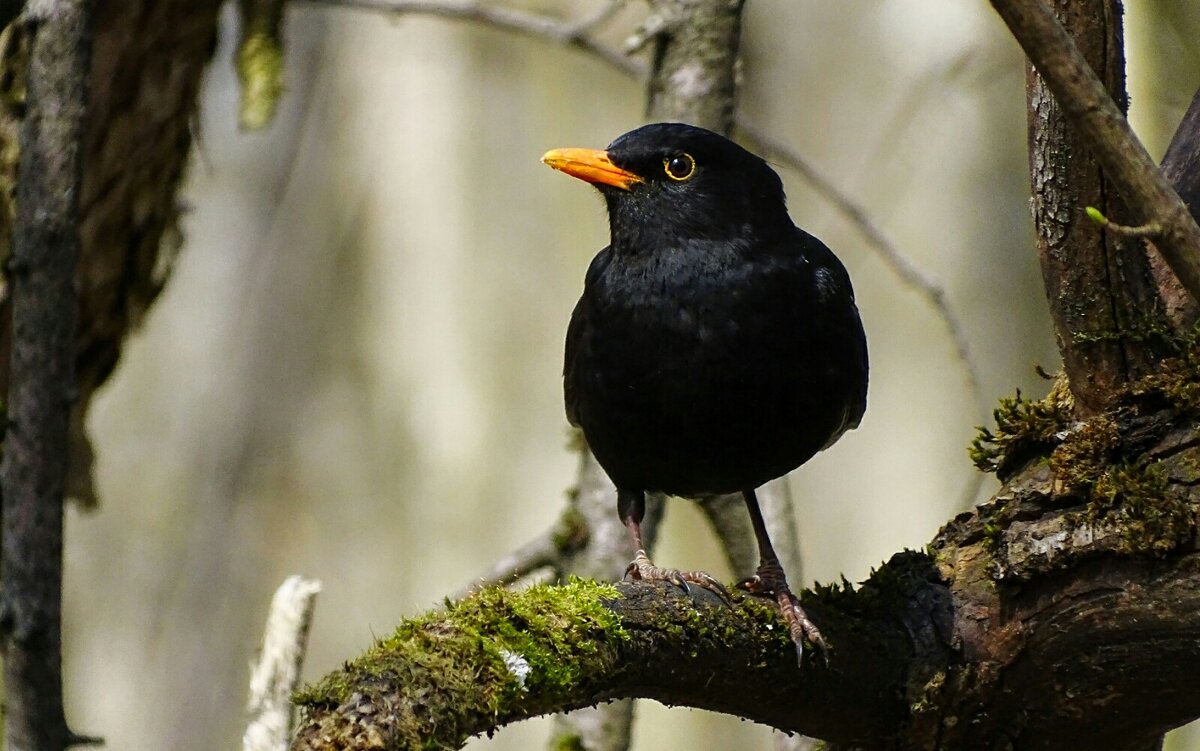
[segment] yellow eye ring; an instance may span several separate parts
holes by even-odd
[[[666,174],[670,179],[680,182],[685,181],[692,177],[696,169],[696,164],[694,158],[686,153],[680,153],[663,159],[664,170]]]

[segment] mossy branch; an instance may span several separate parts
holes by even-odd
[[[614,586],[576,580],[565,586],[538,586],[517,592],[489,588],[464,601],[402,624],[395,634],[296,698],[306,712],[293,749],[411,749],[458,748],[469,737],[526,717],[577,708],[620,697],[634,696],[732,713],[786,730],[817,729],[828,737],[863,738],[880,733],[904,714],[903,667],[911,657],[913,640],[902,621],[878,618],[889,607],[903,609],[911,591],[928,587],[934,570],[927,557],[911,554],[888,572],[905,571],[904,577],[888,579],[886,591],[869,585],[856,592],[836,588],[805,598],[805,609],[821,620],[823,633],[832,646],[827,664],[810,651],[801,670],[779,612],[761,600],[747,597],[730,606],[703,590],[690,596],[666,584],[625,583]]]

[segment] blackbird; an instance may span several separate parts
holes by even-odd
[[[618,514],[630,532],[636,552],[626,577],[669,581],[686,588],[689,581],[725,594],[708,574],[657,568],[646,555],[640,526],[647,491],[691,498],[741,492],[750,514],[761,557],[755,577],[739,585],[750,592],[775,596],[800,655],[804,639],[823,647],[820,634],[790,590],[759,510],[755,488],[801,465],[859,423],[865,409],[868,374],[866,342],[848,274],[840,261],[821,241],[795,226],[788,214],[781,179],[764,160],[714,132],[684,124],[664,123],[643,126],[618,137],[604,150],[566,148],[545,153],[544,164],[596,185],[607,203],[611,242],[592,260],[566,335],[564,378],[566,411],[616,486]]]

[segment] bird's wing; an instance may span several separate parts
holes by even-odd
[[[572,426],[579,426],[576,383],[576,361],[580,338],[585,325],[586,310],[585,312],[586,301],[582,297],[576,304],[569,323],[566,336],[563,375],[564,396],[566,416]]]
[[[860,375],[852,385],[853,389],[845,404],[840,427],[832,433],[827,442],[822,446],[822,450],[829,448],[835,442],[847,431],[858,427],[865,413],[867,396],[868,376],[869,369],[865,338],[859,337],[862,370]],[[858,323],[858,312],[855,306],[853,312],[854,321]]]
[[[579,426],[579,412],[577,382],[582,375],[578,368],[577,362],[582,342],[588,328],[591,305],[589,299],[589,289],[594,287],[597,278],[607,266],[611,256],[610,247],[605,247],[592,260],[586,273],[584,291],[573,312],[569,323],[566,337],[563,375],[565,409],[568,422],[574,426]]]
[[[824,448],[832,444],[846,431],[858,427],[865,412],[868,380],[868,356],[865,337],[850,278],[843,264],[825,244],[802,230],[797,229],[796,233],[804,254],[813,268],[811,280],[820,305],[825,306],[826,313],[823,317],[829,326],[832,339],[829,343],[832,348],[853,347],[854,352],[846,352],[849,370],[843,374],[849,380],[840,427],[832,433]]]
[[[852,405],[847,417],[846,430],[858,428],[866,409],[869,372],[869,360],[865,334],[859,338],[862,369],[861,375],[856,384],[856,391],[851,403]],[[858,312],[857,306],[854,306],[854,318],[861,329],[861,319]]]

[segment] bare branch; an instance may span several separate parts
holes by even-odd
[[[533,539],[496,561],[464,588],[449,597],[453,600],[462,599],[481,589],[491,586],[510,586],[518,583],[523,579],[547,568],[557,568],[561,555],[555,543],[556,532],[549,531]]]
[[[289,576],[273,596],[267,620],[262,647],[258,660],[252,667],[248,708],[252,718],[243,737],[243,751],[286,751],[292,732],[293,705],[290,697],[298,687],[315,600],[321,588],[320,583],[297,576]]]
[[[499,559],[465,588],[451,596],[452,600],[462,599],[481,589],[491,586],[512,586],[541,571],[548,570],[557,578],[568,572],[567,562],[589,543],[590,531],[575,502],[569,501],[553,528]]]
[[[1200,89],[1198,89],[1188,109],[1175,132],[1160,165],[1165,177],[1169,180],[1194,216],[1200,216]],[[1159,293],[1171,321],[1180,328],[1193,324],[1200,315],[1200,302],[1189,296],[1156,249],[1150,245],[1150,261]]]
[[[1086,138],[1090,149],[1142,224],[1160,223],[1164,229],[1155,244],[1192,298],[1200,300],[1200,228],[1178,195],[1163,176],[1094,72],[1088,65],[1070,36],[1042,0],[992,0],[992,4],[1004,20],[1052,91],[1070,121]]]
[[[1161,224],[1154,222],[1146,225],[1130,226],[1120,224],[1111,220],[1095,207],[1087,206],[1085,212],[1089,218],[1106,230],[1115,234],[1128,237],[1153,237],[1161,234],[1163,230]]]
[[[568,36],[570,37],[583,36],[595,29],[601,27],[614,17],[625,4],[625,0],[609,0],[591,15],[583,18],[571,27]]]
[[[598,57],[610,65],[634,77],[645,77],[647,69],[643,64],[589,37],[587,33],[610,17],[611,10],[607,7],[603,13],[577,21],[559,21],[539,14],[497,6],[475,0],[305,0],[313,4],[373,11],[393,15],[425,15],[455,20],[479,23],[497,29],[552,41],[587,52]]]

